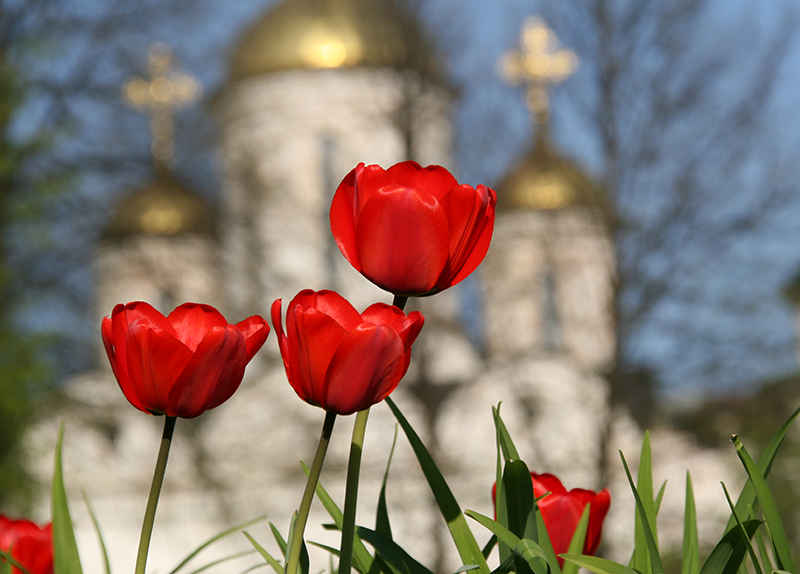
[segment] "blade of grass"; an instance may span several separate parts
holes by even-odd
[[[735,445],[737,454],[742,462],[756,492],[756,496],[762,509],[769,530],[777,568],[783,570],[794,572],[794,565],[787,536],[775,502],[763,475],[746,450],[738,436],[734,435],[732,439]]]
[[[728,530],[712,551],[701,568],[700,574],[734,574],[739,571],[740,566],[746,553],[746,547],[742,539],[743,535],[738,527],[732,530]],[[756,530],[761,524],[760,520],[744,520],[743,524],[748,537],[752,537]]]
[[[504,458],[507,460],[519,460],[520,458],[519,454],[503,421],[500,414],[501,402],[497,406],[492,408],[493,415],[496,428],[496,432],[498,436],[498,441],[501,446]]]
[[[547,557],[539,545],[534,541],[525,539],[521,539],[502,525],[488,517],[471,510],[467,510],[465,514],[489,530],[496,535],[498,539],[512,548],[515,556],[521,559],[537,574],[549,574],[550,570],[548,566],[548,562]]]
[[[269,522],[270,529],[277,544],[278,544],[281,555],[285,558],[286,553],[287,549],[287,543],[276,526],[271,522]]]
[[[243,531],[243,535],[245,536],[261,557],[265,559],[266,563],[272,567],[276,574],[284,574],[284,569],[280,562],[272,556],[261,546],[254,539],[247,531]]]
[[[647,515],[647,511],[639,492],[633,481],[628,465],[622,452],[620,450],[620,456],[622,460],[624,468],[636,501],[637,515],[640,519],[636,527],[637,547],[639,538],[644,539],[645,546],[642,552],[642,559],[647,567],[647,571],[656,574],[663,574],[664,571],[658,548],[653,531],[650,526],[650,522]],[[652,510],[652,488],[650,491],[650,502]],[[646,436],[646,442],[649,448],[649,441]],[[640,477],[642,463],[640,460]]]
[[[247,550],[215,560],[189,573],[190,574],[198,574],[220,564],[245,556],[253,554],[256,551],[252,550]]]
[[[697,527],[696,507],[695,502],[692,482],[690,473],[687,470],[686,477],[685,508],[684,515],[684,526],[681,569],[681,574],[698,574],[700,570],[699,547],[699,539]]]
[[[266,515],[264,515],[229,528],[213,536],[204,542],[183,559],[169,574],[175,574],[203,550],[215,542],[225,537],[266,519]]]
[[[772,438],[758,460],[758,467],[764,478],[768,477],[776,455],[791,426],[800,413],[800,406],[790,416],[778,431]],[[744,520],[757,518],[756,492],[750,479],[745,484],[736,503],[735,508],[739,516]],[[736,527],[735,518],[731,516],[725,530],[726,533]]]
[[[100,526],[89,500],[85,491],[82,491],[82,495],[94,527],[102,553],[105,573],[110,574],[111,572],[109,557],[104,539],[101,531]]]
[[[735,518],[750,557],[757,574],[763,574],[763,571],[754,550],[743,524],[737,514],[732,500],[724,483],[721,482],[724,493]]]
[[[588,526],[591,505],[589,502],[585,507],[581,517],[577,525],[569,546],[567,554],[574,555],[578,555],[583,553]],[[564,574],[578,574],[579,568],[577,564],[570,562],[565,562],[561,572]]]
[[[357,527],[357,531],[360,538],[374,547],[378,556],[385,562],[397,570],[411,574],[433,574],[431,571],[412,557],[402,548],[393,541],[380,533],[363,527]]]
[[[378,569],[378,565],[374,563],[374,559],[358,536],[354,539],[353,553],[354,565],[361,573],[375,573]],[[319,481],[318,481],[315,493],[322,504],[335,524],[337,529],[341,530],[343,522],[343,514],[336,504]],[[307,466],[303,463],[303,470],[308,474],[309,470]]]
[[[54,574],[82,574],[82,569],[69,508],[63,477],[62,447],[63,443],[64,428],[62,423],[59,429],[56,447],[51,496],[52,527],[54,560]]]
[[[447,524],[464,566],[475,564],[480,567],[479,571],[484,574],[489,574],[489,568],[454,496],[428,451],[416,433],[391,399],[387,397],[385,401],[392,411],[408,439],[426,478],[441,512]]]
[[[392,539],[391,525],[388,516],[388,509],[386,501],[386,492],[389,472],[398,437],[398,425],[395,425],[394,436],[382,482],[376,513],[376,523],[375,530],[384,536]]]
[[[610,560],[592,556],[566,554],[562,556],[565,560],[575,564],[580,567],[590,571],[596,574],[639,574],[636,570]]]
[[[755,533],[755,537],[759,551],[760,556],[765,570],[771,572],[775,570],[773,566],[766,546],[764,542],[763,535],[763,529]]]

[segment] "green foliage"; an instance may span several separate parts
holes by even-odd
[[[52,532],[53,536],[54,562],[54,574],[81,574],[82,570],[65,488],[64,484],[62,459],[63,425],[59,431],[55,456],[51,495]]]

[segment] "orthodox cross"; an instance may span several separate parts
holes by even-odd
[[[512,85],[523,85],[526,89],[526,101],[536,124],[545,124],[549,115],[549,103],[548,88],[566,79],[577,69],[578,59],[574,52],[566,49],[560,49],[558,39],[553,31],[549,29],[543,20],[535,15],[524,20],[519,46],[519,49],[506,52],[500,62],[501,73],[504,79]]]
[[[148,49],[148,68],[150,80],[142,78],[133,78],[127,81],[123,89],[123,95],[127,103],[135,109],[149,113],[152,139],[151,150],[158,169],[164,168],[172,158],[174,153],[174,111],[179,107],[198,100],[201,95],[201,89],[197,81],[189,75],[173,71],[173,59],[169,47],[162,43],[155,43]]]

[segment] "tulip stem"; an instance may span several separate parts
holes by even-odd
[[[357,497],[361,462],[364,438],[369,412],[368,408],[357,413],[353,431],[349,459],[346,483],[346,488],[343,517],[339,567],[338,574],[350,574],[351,568],[357,501]]]
[[[165,474],[169,452],[176,422],[176,417],[165,416],[165,424],[153,478],[142,527],[135,569],[135,574],[144,574],[156,512],[159,497]]]
[[[307,481],[292,534],[286,562],[285,574],[296,574],[303,544],[303,536],[310,509],[329,443],[337,413],[327,410],[320,438],[313,462],[309,472]]]
[[[403,311],[406,303],[408,299],[408,297],[396,295],[394,295],[393,301],[392,305],[396,307]]]

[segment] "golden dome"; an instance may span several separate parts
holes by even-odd
[[[581,204],[601,205],[604,197],[601,188],[582,170],[575,164],[554,151],[546,134],[546,126],[541,126],[533,148],[496,188],[498,199],[497,210],[533,209],[544,210],[558,209]]]
[[[104,239],[117,240],[133,235],[150,235],[173,236],[190,233],[216,236],[217,218],[212,204],[187,189],[166,173],[162,172],[149,184],[135,191],[120,203],[110,224],[103,235]]]
[[[433,53],[418,26],[408,18],[397,11],[390,0],[284,0],[265,14],[245,35],[236,52],[232,64],[231,77],[234,81],[266,73],[297,69],[315,69],[366,66],[414,69],[426,75],[435,75],[436,69]]]

